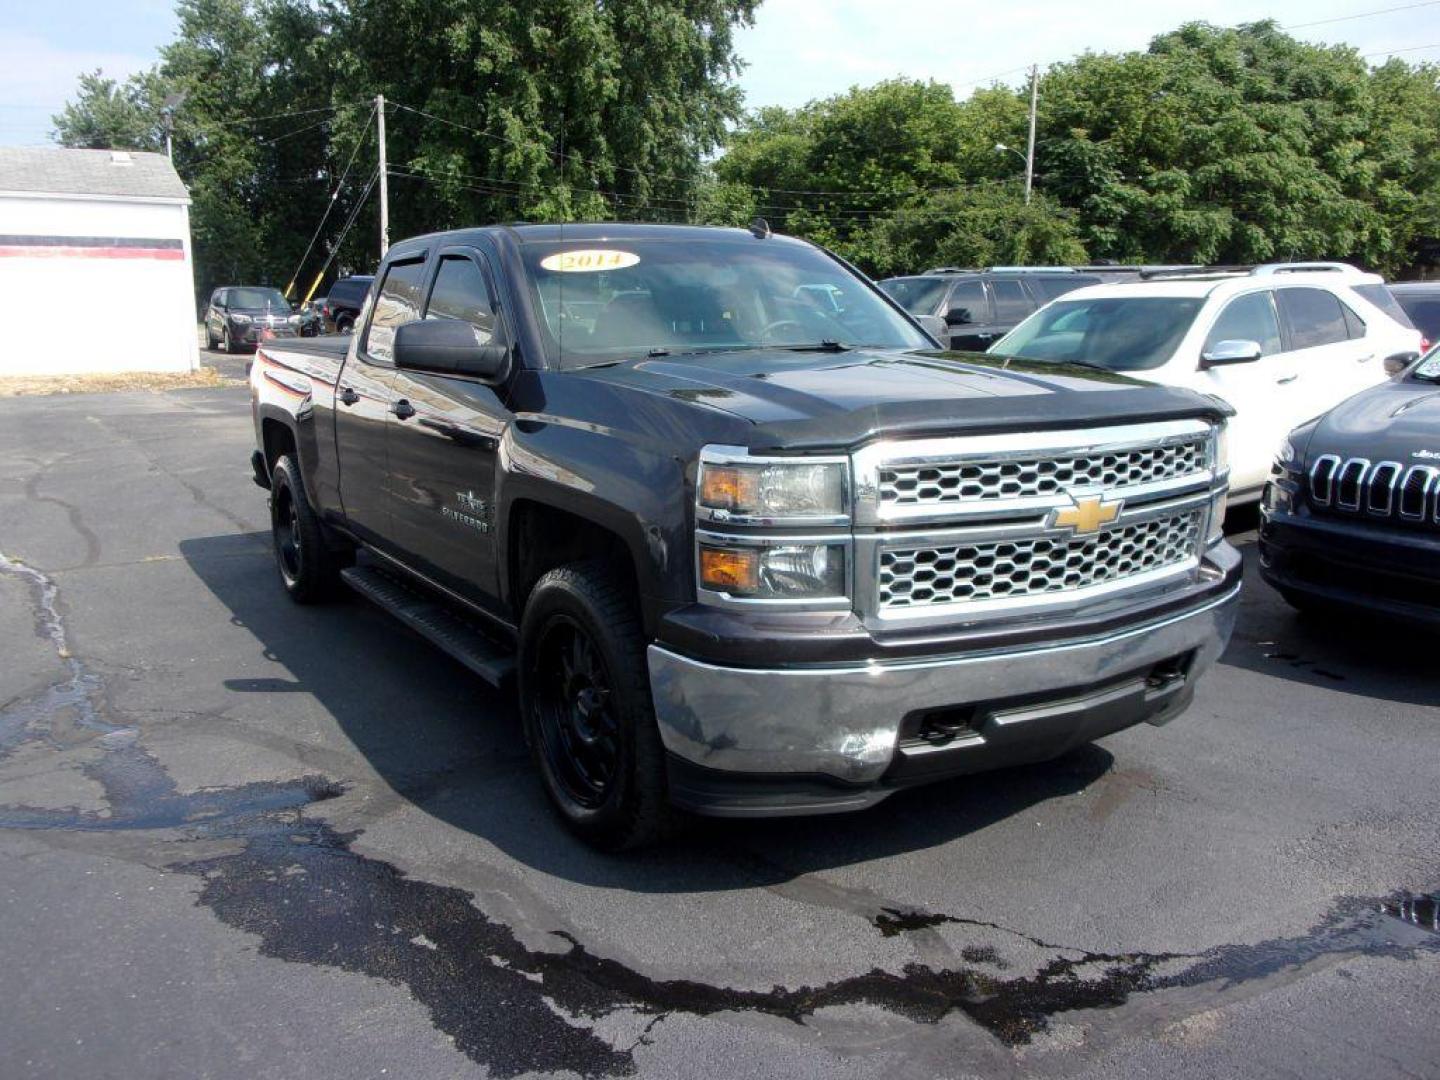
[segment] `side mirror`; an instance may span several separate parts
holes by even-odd
[[[938,316],[932,315],[915,316],[915,321],[929,334],[939,342],[945,344],[947,335],[945,320]]]
[[[1415,352],[1404,352],[1388,356],[1383,362],[1383,367],[1387,376],[1396,377],[1402,374],[1418,359],[1420,354]]]
[[[970,324],[974,321],[970,308],[958,307],[949,310],[944,317],[944,322],[950,326],[957,326]]]
[[[1238,340],[1222,340],[1201,354],[1202,368],[1258,361],[1264,353],[1258,341]]]
[[[507,369],[509,353],[505,346],[477,342],[475,328],[468,322],[449,318],[408,322],[398,327],[395,333],[393,349],[394,362],[397,368],[446,374],[471,376],[490,381],[498,379]]]

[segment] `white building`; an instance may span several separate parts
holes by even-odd
[[[169,160],[162,154],[100,150],[0,148],[0,375],[135,371],[189,371],[198,367],[197,325],[190,238],[188,193]]]

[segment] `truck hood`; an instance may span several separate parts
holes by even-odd
[[[1331,452],[1344,458],[1361,457],[1376,461],[1387,460],[1410,464],[1440,465],[1440,385],[1415,379],[1383,383],[1349,398],[1319,419],[1306,449],[1307,459]]]
[[[1075,365],[1039,362],[980,353],[891,351],[859,349],[835,353],[763,349],[633,361],[576,371],[578,376],[723,411],[751,422],[750,449],[828,449],[855,446],[876,436],[1047,429],[1193,417],[1220,419],[1231,411],[1222,402],[1193,392],[1152,384],[1112,372]]]

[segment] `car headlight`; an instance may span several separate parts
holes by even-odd
[[[740,599],[807,600],[846,597],[845,547],[840,544],[778,544],[767,546],[731,545],[718,538],[702,540],[698,546],[699,577],[702,589]]]
[[[293,326],[299,326],[302,320],[302,316],[298,314],[294,314],[288,317],[289,324]]]
[[[701,457],[696,496],[700,518],[717,521],[748,521],[760,524],[788,522],[814,523],[822,521],[839,522],[847,518],[846,481],[848,463],[843,459],[814,459],[745,461],[744,450],[733,452],[723,448],[706,448]]]
[[[230,317],[232,321],[238,324],[248,324],[252,322],[252,318],[248,315],[241,313],[232,313]]]

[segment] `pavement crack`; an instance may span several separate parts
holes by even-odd
[[[101,555],[101,543],[96,533],[87,526],[79,509],[71,503],[56,496],[39,494],[39,485],[45,473],[37,473],[26,481],[24,490],[28,499],[34,502],[44,503],[57,506],[64,511],[71,528],[82,540],[85,546],[85,553],[80,563],[73,567],[77,569],[92,566],[97,563]]]

